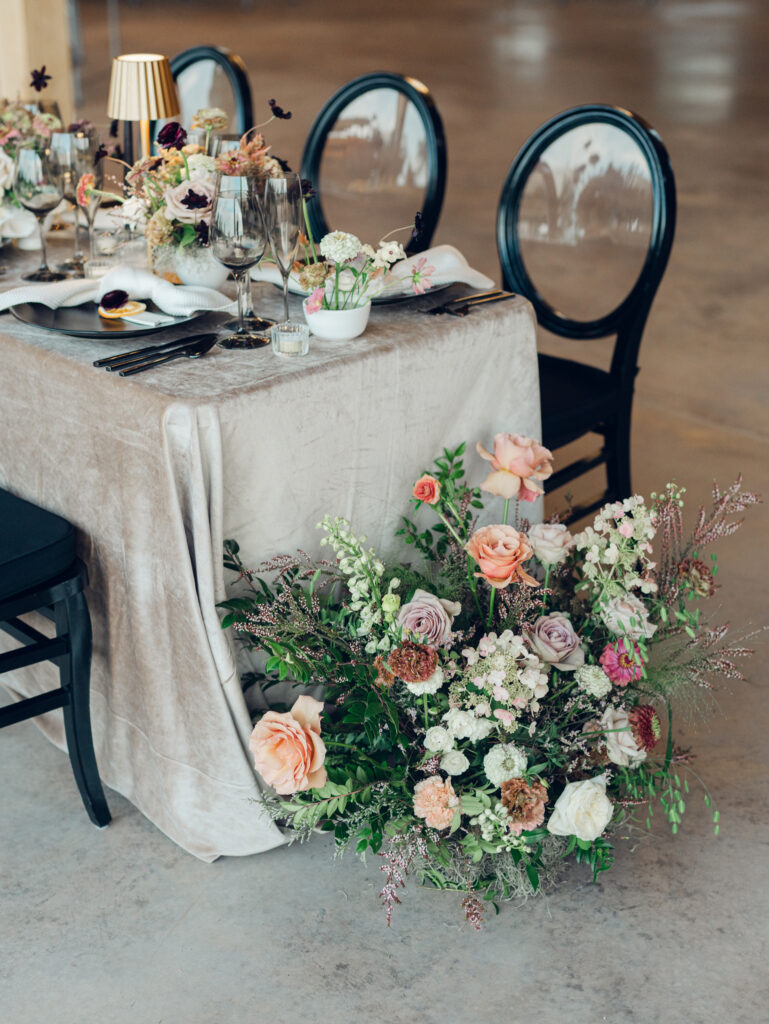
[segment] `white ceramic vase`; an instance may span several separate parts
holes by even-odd
[[[305,318],[313,335],[323,340],[351,340],[361,335],[365,330],[369,317],[371,306],[370,300],[360,306],[349,309],[337,310],[329,310],[323,309],[312,313],[307,311],[307,298],[303,303],[303,310]]]
[[[215,259],[208,246],[191,245],[175,251],[174,262],[174,267],[176,274],[183,285],[204,286],[219,290],[228,277],[229,272],[227,268]]]

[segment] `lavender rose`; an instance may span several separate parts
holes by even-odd
[[[572,671],[584,664],[584,651],[568,616],[559,612],[553,612],[548,615],[539,617],[534,624],[533,629],[528,638],[532,648],[541,660],[552,665],[562,671]]]
[[[418,588],[409,602],[402,607],[397,622],[404,632],[416,637],[425,645],[436,648],[450,639],[454,617],[461,612],[461,604],[437,597]]]
[[[199,178],[194,181],[183,181],[179,185],[167,188],[164,197],[166,206],[165,215],[168,220],[194,224],[207,217],[210,213],[215,191],[215,183],[212,175],[210,178]]]

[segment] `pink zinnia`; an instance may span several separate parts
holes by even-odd
[[[620,639],[614,644],[608,644],[604,649],[599,660],[606,674],[614,685],[625,688],[630,682],[638,681],[642,676],[643,668],[639,646],[633,642],[633,652],[627,647],[624,639]]]

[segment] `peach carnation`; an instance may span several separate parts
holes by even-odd
[[[439,501],[441,492],[441,486],[439,480],[428,474],[424,474],[415,484],[412,493],[414,498],[434,506]]]
[[[308,789],[321,788],[327,782],[327,773],[323,765],[327,750],[320,736],[322,703],[304,694],[298,698],[289,712],[282,713],[267,711],[253,729],[250,739],[250,748],[254,756],[254,766],[266,783],[274,788],[279,795],[288,795]]]
[[[435,650],[428,646],[409,641],[405,641],[390,654],[388,668],[396,675],[407,683],[418,683],[427,681],[435,672],[438,665],[438,656]]]
[[[494,588],[501,589],[506,587],[515,580],[536,587],[538,582],[525,572],[521,565],[532,556],[532,548],[526,536],[509,525],[490,525],[479,529],[470,538],[465,549],[476,562],[481,571],[475,576],[481,576]]]
[[[515,497],[532,502],[544,492],[540,482],[552,476],[552,453],[537,441],[518,434],[499,433],[494,436],[494,454],[489,453],[480,443],[475,444],[478,454],[491,463],[493,471],[481,486],[485,491],[508,499]]]
[[[521,778],[513,778],[503,783],[501,787],[501,801],[511,815],[510,831],[519,836],[523,830],[530,830],[544,824],[545,806],[548,800],[547,790],[538,780],[528,784]]]
[[[453,790],[450,780],[443,781],[440,776],[432,776],[420,782],[415,786],[413,799],[414,813],[418,818],[423,818],[428,826],[437,829],[444,829],[450,826],[456,812],[460,807],[460,800]]]

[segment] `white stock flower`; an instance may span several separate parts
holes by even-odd
[[[484,758],[483,765],[486,776],[494,786],[499,787],[507,780],[522,776],[527,766],[527,756],[525,752],[513,744],[497,744],[491,748]]]
[[[623,595],[611,598],[600,607],[600,615],[607,628],[617,636],[626,636],[634,641],[642,638],[651,638],[658,628],[649,622],[648,612],[642,600],[632,593]]]
[[[534,554],[539,561],[546,565],[557,565],[567,557],[568,553],[574,545],[574,538],[569,532],[565,525],[554,523],[539,523],[530,527],[527,535]]]
[[[410,683],[405,681],[404,685],[413,694],[419,696],[426,694],[433,694],[439,690],[443,684],[444,680],[443,671],[439,666],[426,681]]]
[[[452,738],[457,739],[470,738],[475,728],[476,720],[472,713],[457,708],[453,708],[444,714],[443,719],[446,724],[447,729]]]
[[[579,688],[591,696],[599,699],[607,695],[612,690],[612,683],[601,667],[597,665],[585,665],[575,670],[575,680]]]
[[[434,753],[445,753],[452,749],[453,741],[447,729],[441,726],[435,726],[428,729],[425,735],[424,745],[427,750]]]
[[[441,770],[452,776],[460,775],[466,771],[470,763],[467,757],[459,750],[454,749],[445,753],[440,762],[440,766]]]
[[[621,708],[607,707],[601,718],[601,726],[604,731],[604,741],[606,745],[607,755],[614,764],[625,767],[634,767],[646,760],[647,754],[645,750],[639,747],[634,736],[627,711]]]
[[[338,263],[342,263],[354,259],[361,252],[361,243],[358,237],[352,234],[341,231],[334,231],[325,235],[321,240],[319,246],[321,254],[326,258]]]
[[[606,777],[602,775],[595,778],[567,784],[556,802],[546,827],[551,834],[563,836],[574,835],[586,842],[592,842],[602,834],[613,816],[613,804],[606,794]]]

